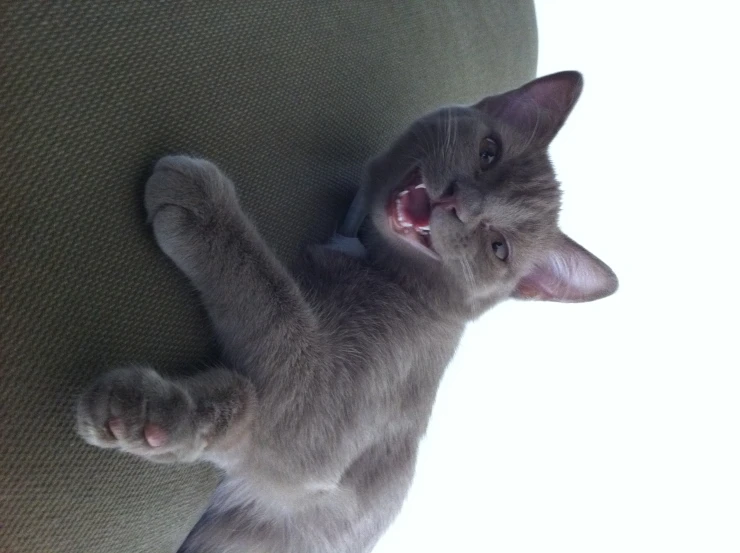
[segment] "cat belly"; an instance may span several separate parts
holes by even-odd
[[[341,489],[318,492],[318,497],[302,506],[290,505],[276,506],[273,496],[269,499],[245,496],[243,488],[233,482],[225,482],[219,488],[216,496],[237,494],[244,503],[234,505],[232,501],[220,503],[216,498],[177,553],[194,553],[240,551],[276,553],[363,553],[370,550],[393,518],[388,516],[391,512],[395,515],[400,506],[389,505],[381,510],[375,506],[360,508],[353,490]]]
[[[390,452],[385,442],[370,448],[350,466],[339,482],[306,482],[297,488],[294,483],[287,485],[266,481],[256,473],[237,478],[226,478],[219,486],[209,507],[178,553],[243,551],[293,553],[364,553],[369,552],[399,511],[411,481],[415,460],[415,448],[410,452],[405,446]]]

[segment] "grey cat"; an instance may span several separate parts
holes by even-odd
[[[226,473],[205,513],[181,547],[180,553],[357,553],[370,551],[400,509],[412,479],[419,442],[426,429],[441,376],[455,350],[466,323],[507,297],[578,302],[602,298],[617,290],[617,278],[606,265],[562,233],[557,226],[561,195],[546,149],[579,98],[583,80],[578,72],[562,72],[536,80],[508,93],[488,97],[473,106],[443,108],[416,121],[390,148],[370,162],[343,231],[349,237],[309,249],[300,268],[291,275],[274,256],[238,203],[233,183],[212,163],[183,156],[161,158],[146,186],[145,203],[158,245],[198,289],[223,350],[223,364],[189,378],[167,379],[148,367],[123,368],[106,373],[84,393],[78,404],[78,433],[97,447],[118,449],[158,462],[210,461]],[[362,242],[351,237],[359,229]]]

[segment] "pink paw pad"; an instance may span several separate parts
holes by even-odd
[[[163,445],[167,442],[167,434],[162,428],[157,425],[149,423],[144,426],[144,437],[148,445],[153,448],[159,447]],[[124,423],[118,417],[113,417],[107,423],[109,431],[116,440],[123,440],[125,437],[125,432]]]
[[[147,442],[150,446],[154,448],[159,447],[163,445],[167,442],[167,435],[165,431],[160,427],[154,424],[149,424],[145,425],[144,430],[144,436]]]

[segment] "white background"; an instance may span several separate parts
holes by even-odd
[[[738,273],[740,158],[740,92],[736,76],[740,68],[740,20],[733,2],[538,0],[537,4],[540,45],[539,74],[574,68],[585,73],[585,90],[580,102],[550,150],[565,191],[561,228],[613,267],[622,283],[618,294],[604,301],[579,305],[506,302],[470,326],[442,384],[428,436],[423,443],[415,483],[402,513],[375,553],[430,551],[463,552],[740,552],[740,390]]]

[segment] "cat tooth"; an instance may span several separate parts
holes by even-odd
[[[415,189],[426,189],[426,184],[422,182],[422,183],[419,184],[415,186]]]
[[[403,215],[402,205],[401,204],[401,200],[397,198],[396,201],[396,219],[399,225],[405,228],[409,228],[413,227],[413,224],[407,221]]]
[[[430,231],[430,227],[427,225],[423,225],[425,226],[418,226],[417,228],[422,231],[428,232]]]
[[[405,189],[406,190],[401,191],[398,195],[399,198],[404,196],[408,194],[409,194],[409,190]]]

